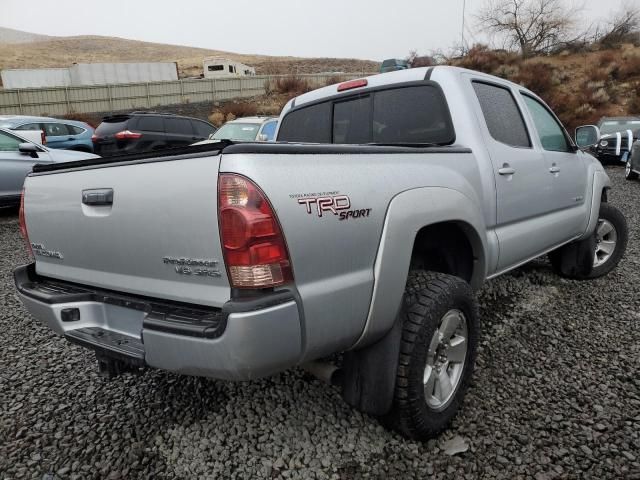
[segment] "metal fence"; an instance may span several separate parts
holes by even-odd
[[[58,87],[0,90],[0,114],[37,115],[48,115],[53,116],[74,113],[111,112],[143,108],[151,108],[177,104],[222,101],[237,98],[251,97],[265,94],[266,83],[270,80],[276,80],[277,76],[246,77],[211,79],[198,79],[145,83],[72,87]],[[363,75],[351,74],[337,75],[327,74],[313,74],[296,76],[307,80],[315,87],[324,86],[329,80],[358,78]]]

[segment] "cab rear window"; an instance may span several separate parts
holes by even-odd
[[[437,144],[446,145],[455,142],[455,134],[447,104],[442,91],[433,84],[398,87],[369,91],[349,97],[341,97],[295,110],[284,117],[278,136],[278,141],[347,144]]]

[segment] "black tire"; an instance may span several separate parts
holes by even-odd
[[[601,220],[605,220],[612,224],[616,231],[617,237],[616,245],[614,251],[606,262],[598,266],[594,266],[587,278],[592,279],[601,277],[608,274],[617,266],[625,253],[628,241],[628,228],[626,220],[624,216],[618,209],[607,203],[602,203],[600,207],[598,226]]]
[[[470,286],[460,278],[445,274],[422,271],[412,271],[408,278],[400,314],[403,326],[393,403],[390,411],[383,420],[387,426],[412,439],[423,440],[436,436],[446,428],[459,410],[471,378],[475,361],[479,331],[478,309]],[[442,318],[453,309],[463,312],[467,323],[467,344],[465,360],[460,362],[462,369],[452,397],[439,410],[435,410],[428,405],[425,395],[423,382],[429,346]]]
[[[637,173],[632,170],[631,157],[630,155],[626,162],[625,171],[625,179],[628,180],[637,180],[638,178],[638,173]]]

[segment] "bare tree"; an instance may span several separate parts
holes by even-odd
[[[628,3],[627,3],[616,13],[612,19],[603,26],[599,27],[594,39],[606,47],[614,47],[624,43],[638,43],[640,40],[640,8]]]
[[[511,49],[518,49],[524,57],[542,53],[546,53],[564,44],[576,41],[584,34],[575,34],[575,19],[576,10],[562,0],[489,0],[477,15],[479,27],[502,38],[505,47]]]

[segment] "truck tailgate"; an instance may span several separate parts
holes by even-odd
[[[25,214],[29,237],[35,256],[37,273],[44,276],[117,291],[219,307],[230,298],[230,289],[222,258],[217,215],[217,180],[220,157],[214,154],[203,157],[113,164],[96,168],[41,173],[30,176],[25,183]]]

